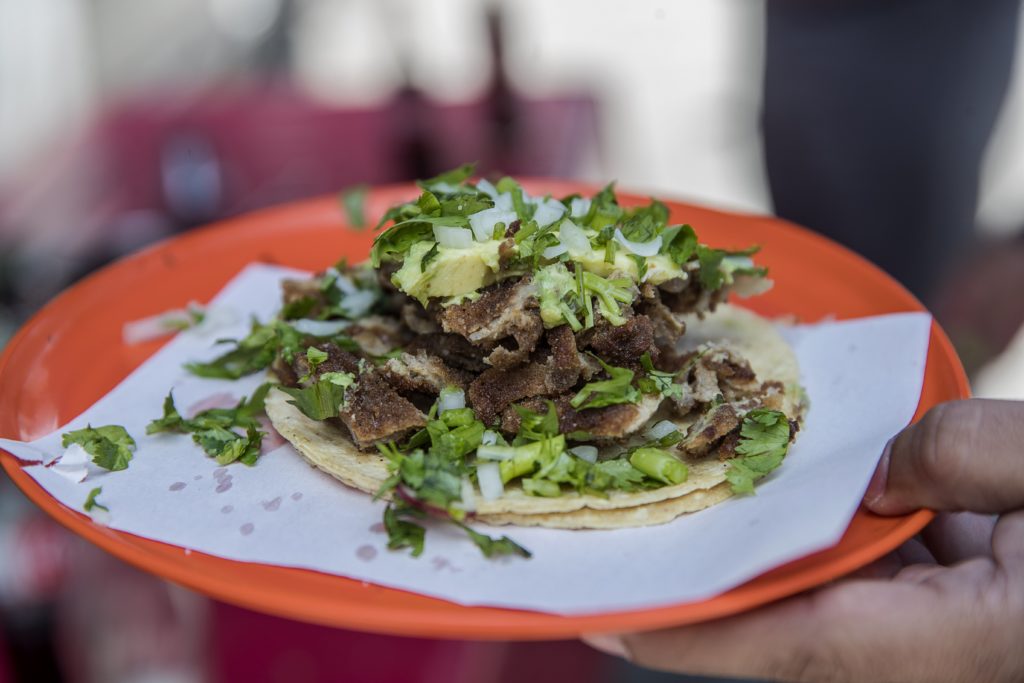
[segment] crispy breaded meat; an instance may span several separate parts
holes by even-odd
[[[451,367],[474,373],[480,373],[489,367],[484,360],[485,352],[476,347],[463,337],[456,334],[440,333],[416,335],[406,347],[406,351],[412,353],[423,351],[440,358]]]
[[[559,420],[560,431],[564,433],[574,432],[586,432],[592,439],[600,441],[612,441],[634,434],[647,424],[657,411],[661,401],[660,395],[645,395],[637,404],[621,404],[603,407],[576,410],[569,403],[576,392],[571,392],[558,397],[553,400]],[[505,434],[513,434],[518,430],[521,423],[521,417],[512,404],[502,412],[501,429]],[[537,412],[542,413],[547,410],[545,401],[540,398],[531,398],[515,405]]]
[[[639,369],[641,356],[645,353],[649,353],[653,361],[658,358],[659,350],[654,342],[654,325],[646,315],[637,315],[632,317],[623,324],[616,326],[602,320],[593,328],[580,333],[578,342],[582,349],[590,349],[609,365]]]
[[[416,392],[436,395],[450,385],[464,390],[473,376],[469,373],[451,368],[440,358],[421,350],[415,353],[404,352],[397,358],[389,359],[380,370],[385,379],[395,388],[401,392]]]
[[[357,382],[346,395],[346,402],[339,412],[339,418],[347,428],[358,448],[367,449],[382,441],[401,440],[413,431],[426,425],[426,416],[413,404],[398,393],[379,372],[372,371],[361,374]]]
[[[726,401],[733,402],[749,398],[761,392],[762,387],[748,361],[725,347],[713,346],[691,356],[689,360],[689,367],[677,377],[677,382],[683,386],[683,393],[672,398],[678,415],[685,415],[694,409],[714,402],[720,397]]]
[[[575,385],[579,378],[582,367],[571,330],[565,326],[551,329],[547,335],[549,354],[542,362],[531,362],[513,369],[491,368],[479,375],[470,385],[468,395],[469,403],[484,424],[492,424],[505,408],[516,401],[535,396],[553,396],[567,391]]]
[[[366,353],[376,356],[382,356],[404,345],[411,336],[398,320],[392,317],[377,315],[372,315],[364,317],[346,329],[346,334],[354,340]]]
[[[443,308],[437,315],[438,321],[445,332],[459,334],[473,344],[490,352],[485,361],[492,366],[507,368],[527,360],[543,333],[543,324],[540,317],[531,276],[525,276],[516,280],[508,280],[485,291],[477,300]]]
[[[723,403],[713,407],[705,413],[691,426],[686,435],[676,448],[692,456],[701,456],[705,455],[741,424],[741,417],[730,403]]]

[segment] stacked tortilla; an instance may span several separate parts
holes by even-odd
[[[644,440],[652,425],[671,421],[684,437],[672,450],[689,468],[685,482],[644,490],[593,492],[565,490],[555,497],[532,496],[513,480],[498,498],[466,501],[476,520],[489,523],[564,528],[610,528],[658,524],[720,502],[734,493],[727,479],[730,458],[734,457],[743,416],[760,407],[783,412],[796,432],[805,410],[795,355],[771,324],[745,309],[720,302],[729,294],[726,287],[708,296],[696,277],[674,292],[648,285],[638,286],[635,301],[621,309],[625,322],[616,326],[601,319],[591,328],[574,332],[568,325],[545,326],[538,312],[538,297],[532,274],[522,274],[486,287],[475,300],[443,306],[433,300],[424,305],[392,285],[386,267],[377,273],[384,290],[381,305],[345,330],[357,345],[347,350],[326,342],[318,346],[327,359],[312,368],[303,354],[274,364],[277,377],[284,385],[300,386],[330,372],[347,372],[359,377],[335,419],[318,421],[308,418],[281,392],[270,393],[265,407],[275,427],[312,464],[354,488],[375,495],[392,474],[388,460],[375,449],[380,443],[400,443],[428,423],[430,407],[446,387],[459,387],[479,419],[511,439],[519,427],[521,409],[542,412],[549,404],[557,410],[561,432],[583,434],[607,459]],[[601,362],[642,372],[641,359],[645,355],[666,372],[673,372],[680,389],[671,396],[644,395],[638,402],[579,409],[572,407],[572,399],[587,382],[604,377]],[[283,299],[286,306],[319,290],[320,275],[307,282],[287,282]]]

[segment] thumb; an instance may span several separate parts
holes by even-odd
[[[900,514],[921,508],[949,511],[965,510],[984,513],[998,513],[1024,508],[1024,402],[973,399],[946,403],[933,408],[917,423],[904,430],[891,442],[880,462],[865,497],[866,507],[879,514],[889,515]]]

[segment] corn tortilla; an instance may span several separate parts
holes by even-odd
[[[478,498],[476,502],[477,519],[487,523],[544,526],[562,528],[616,528],[665,523],[681,514],[696,511],[717,503],[732,495],[726,480],[728,465],[713,457],[687,460],[689,473],[686,481],[676,485],[635,492],[609,491],[606,497],[568,492],[558,497],[547,498],[527,495],[515,481],[506,486],[504,496],[488,502]],[[687,331],[682,340],[681,349],[695,348],[707,340],[726,345],[749,361],[759,381],[776,380],[786,386],[783,410],[791,419],[800,419],[804,410],[799,387],[799,369],[793,351],[770,322],[745,309],[724,304],[702,320],[692,317],[687,320]],[[288,402],[288,395],[273,390],[266,400],[266,411],[274,426],[310,463],[350,486],[371,494],[375,493],[389,476],[386,459],[378,454],[362,452],[334,425],[309,419]],[[684,433],[693,420],[672,419]]]

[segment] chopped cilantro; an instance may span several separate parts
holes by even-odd
[[[606,380],[593,381],[585,384],[571,400],[570,404],[573,408],[582,409],[594,408],[627,403],[637,403],[641,397],[640,391],[632,385],[634,374],[632,370],[608,365],[602,359],[595,357],[609,376]]]
[[[250,334],[241,340],[219,340],[219,343],[235,343],[235,348],[211,361],[203,363],[193,362],[185,365],[186,370],[195,375],[206,378],[229,379],[237,379],[267,368],[279,354],[287,362],[291,362],[297,354],[302,352],[310,339],[322,340],[328,339],[342,348],[357,349],[355,342],[343,335],[333,335],[326,337],[319,337],[302,333],[284,321],[276,320],[263,325],[254,319]]]
[[[644,353],[641,357],[641,364],[646,374],[637,381],[638,386],[643,393],[651,394],[655,393],[667,398],[681,398],[684,391],[683,385],[675,383],[676,373],[666,372],[657,370],[654,366],[649,353]]]
[[[83,429],[73,431],[62,434],[62,446],[66,448],[73,444],[78,444],[88,453],[93,456],[92,462],[105,469],[113,471],[126,470],[136,446],[135,441],[121,425],[110,425],[94,428],[90,425]]]
[[[172,394],[168,394],[163,403],[163,416],[150,422],[146,430],[147,434],[171,432],[192,434],[193,441],[220,464],[225,465],[237,461],[247,465],[254,465],[259,456],[264,434],[260,429],[259,415],[263,413],[267,394],[273,385],[264,383],[254,391],[250,398],[243,397],[234,408],[213,408],[202,411],[190,419],[184,419],[176,408]],[[244,434],[239,433],[236,429],[246,430]]]
[[[109,508],[101,504],[97,501],[97,497],[102,493],[102,487],[96,487],[90,491],[83,505],[84,512],[92,512],[93,509],[98,509],[109,512]]]
[[[785,414],[779,411],[761,408],[752,411],[745,416],[741,425],[740,440],[735,451],[741,456],[730,460],[727,478],[736,494],[753,493],[755,481],[770,473],[781,464],[787,452],[791,435],[789,421]]]
[[[366,226],[365,209],[364,209],[366,197],[368,193],[368,186],[364,184],[358,184],[345,189],[341,192],[339,198],[347,216],[348,220],[352,227],[359,228],[363,228]]]
[[[473,175],[477,164],[475,163],[466,163],[448,171],[444,172],[426,180],[422,180],[417,182],[420,187],[426,190],[431,190],[441,185],[443,189],[447,187],[458,185],[463,183]]]
[[[464,530],[470,538],[487,558],[506,555],[518,555],[525,558],[529,558],[533,555],[525,548],[504,535],[499,538],[494,538],[476,531],[463,523],[455,522],[455,524]]]
[[[663,239],[661,252],[666,254],[679,266],[685,265],[697,251],[698,239],[694,230],[690,225],[685,224],[666,228],[662,234]]]
[[[311,346],[307,348],[306,357],[308,370],[306,374],[298,380],[301,383],[307,381],[312,377],[315,372],[317,367],[327,360],[329,356],[327,352],[321,350],[315,347]]]
[[[356,382],[353,374],[342,372],[327,373],[310,386],[301,388],[280,386],[276,387],[293,398],[287,402],[297,407],[305,415],[311,419],[319,421],[337,417],[344,404],[348,387]]]
[[[423,553],[425,537],[425,530],[423,526],[409,520],[409,518],[420,519],[426,516],[422,511],[401,500],[397,500],[388,504],[384,512],[383,520],[388,536],[388,549],[410,548],[412,557],[416,557]]]

